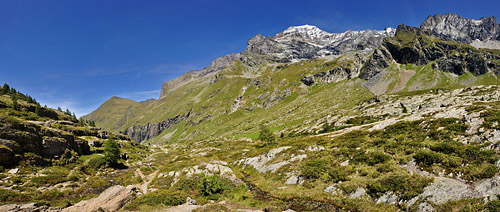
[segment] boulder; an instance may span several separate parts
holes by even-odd
[[[129,202],[135,198],[133,188],[133,186],[129,186],[125,187],[120,185],[116,185],[107,189],[103,192],[97,197],[87,200],[82,201],[70,207],[66,208],[61,211],[66,212],[70,212],[91,211],[95,211],[101,209],[105,211],[117,211],[121,209],[125,204]]]

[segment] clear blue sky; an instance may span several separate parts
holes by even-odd
[[[467,18],[477,19],[487,16],[500,17],[500,4],[498,0],[452,1],[423,0],[417,1],[329,1],[312,0],[308,1],[236,0],[227,1],[205,0],[192,1],[186,0],[171,1],[139,0],[0,0],[0,84],[5,82],[19,90],[34,97],[44,106],[68,108],[79,116],[89,113],[113,95],[140,101],[150,98],[158,98],[162,83],[190,70],[197,70],[209,65],[211,61],[220,56],[244,50],[248,39],[259,33],[269,37],[293,25],[311,24],[329,32],[342,32],[347,30],[380,29],[397,26],[402,23],[417,27],[428,15],[441,14],[453,12]]]

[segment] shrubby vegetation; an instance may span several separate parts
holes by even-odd
[[[261,124],[260,127],[260,132],[259,137],[258,139],[262,141],[267,145],[273,144],[275,141],[275,137],[274,135],[268,126],[264,124]]]

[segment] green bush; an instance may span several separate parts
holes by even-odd
[[[184,204],[188,195],[184,192],[180,191],[159,190],[157,191],[150,192],[132,201],[123,208],[126,210],[138,210],[140,205],[157,206],[174,206]]]
[[[388,191],[392,191],[400,195],[403,200],[408,200],[422,193],[424,188],[432,182],[432,178],[427,178],[417,174],[411,175],[404,173],[394,173],[380,178],[373,182],[367,185],[368,193],[372,196],[378,197]]]
[[[193,195],[198,195],[198,185],[200,181],[200,180],[199,176],[195,175],[196,176],[186,177],[182,177],[173,185],[171,189],[174,190],[184,191],[186,193],[195,194]]]
[[[500,200],[496,199],[498,200],[495,200],[488,202],[485,209],[486,209],[485,211],[493,212],[497,212],[500,211]]]
[[[258,139],[265,142],[269,145],[269,144],[273,144],[275,142],[275,138],[274,134],[273,134],[268,126],[264,124],[261,124],[260,127],[260,133]]]
[[[100,168],[105,165],[106,165],[107,162],[103,156],[97,156],[99,157],[95,157],[88,160],[87,165],[90,168],[96,170]]]
[[[221,194],[224,191],[228,189],[228,188],[225,184],[220,178],[220,177],[216,175],[212,175],[208,176],[203,175],[202,174],[200,183],[198,185],[199,194],[203,196],[212,196],[217,194]]]
[[[304,163],[301,168],[301,175],[307,179],[321,179],[324,181],[331,181],[335,182],[342,181],[346,180],[347,176],[347,168],[342,169],[333,167],[328,159],[323,158],[321,159],[316,159],[310,160]]]
[[[420,164],[424,166],[430,166],[435,163],[439,163],[443,160],[443,156],[439,153],[429,150],[420,150],[415,154],[414,158],[418,164]]]
[[[18,202],[27,201],[31,199],[31,198],[29,195],[14,191],[5,189],[0,189],[0,202],[4,203],[7,202]]]
[[[482,179],[489,178],[493,177],[498,171],[498,169],[495,165],[491,164],[471,164],[462,168],[461,169],[464,175],[463,174],[462,178],[469,181],[474,181]]]
[[[437,143],[431,146],[430,149],[436,152],[440,152],[446,154],[451,154],[456,152],[459,148],[459,146],[463,145],[463,144],[456,142],[439,142],[441,143]]]
[[[368,165],[372,166],[377,164],[384,163],[390,159],[391,158],[390,156],[383,153],[377,152],[370,152],[367,154],[367,158],[366,163],[367,161]]]

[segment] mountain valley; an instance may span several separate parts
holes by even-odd
[[[159,98],[140,102],[113,96],[92,113],[78,119],[71,112],[43,107],[30,97],[3,85],[0,100],[0,164],[2,168],[0,186],[0,211],[286,211],[499,211],[500,206],[500,26],[495,17],[467,19],[454,14],[429,16],[419,27],[400,25],[396,28],[330,33],[311,25],[293,26],[271,37],[259,34],[248,40],[245,51],[220,57],[201,70],[191,71],[163,84]]]

